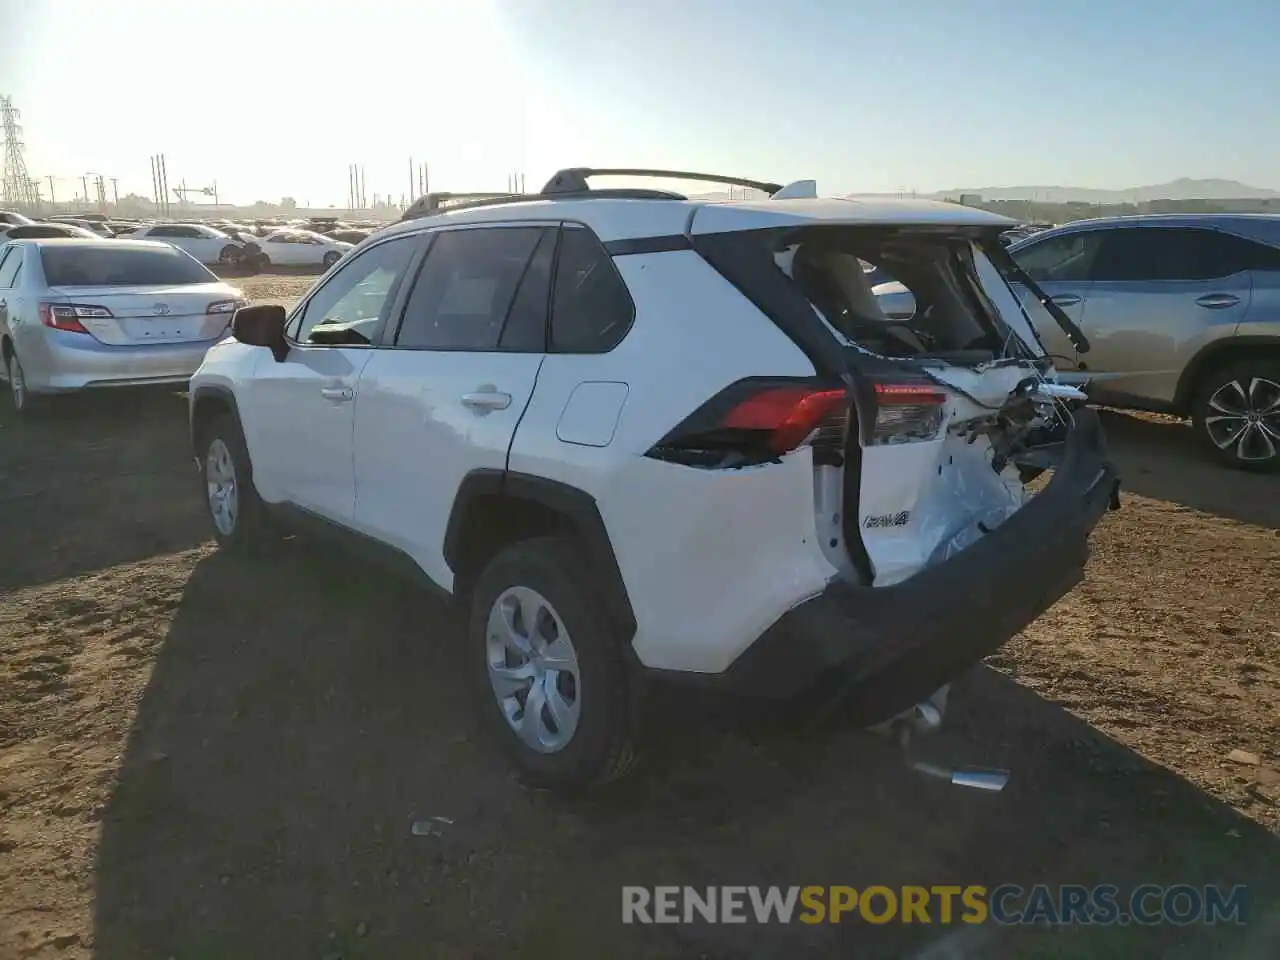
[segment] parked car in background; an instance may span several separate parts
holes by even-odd
[[[23,225],[33,223],[32,219],[20,213],[12,211],[0,211],[0,227]]]
[[[322,266],[327,269],[337,262],[349,251],[354,248],[354,244],[330,238],[307,230],[286,229],[271,232],[256,241],[261,250],[257,261],[263,266],[271,265],[294,266]]]
[[[75,226],[87,231],[96,236],[111,238],[115,233],[109,228],[103,220],[66,216],[51,216],[43,222]]]
[[[226,332],[234,310],[246,302],[239,290],[221,281],[187,253],[163,243],[92,239],[80,240],[52,239],[16,240],[0,245],[0,363],[15,410],[27,413],[35,397],[90,388],[186,382],[210,346]]]
[[[188,253],[203,264],[214,264],[231,265],[238,264],[245,256],[245,242],[233,238],[221,231],[202,224],[186,224],[162,223],[142,226],[126,235],[132,239],[142,239],[166,242]]]
[[[1096,403],[1189,417],[1206,447],[1233,468],[1280,470],[1280,216],[1214,214],[1141,216],[1079,221],[1037,234],[1009,248],[1018,265],[1085,331],[1092,348],[1087,354],[1077,353],[1038,303],[1023,290],[1024,301],[1063,378],[1083,385]]]
[[[37,222],[29,224],[10,227],[3,235],[3,240],[19,240],[64,238],[71,239],[102,239],[100,235],[83,227],[68,223]]]

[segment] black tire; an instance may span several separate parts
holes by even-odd
[[[637,698],[634,674],[627,664],[622,638],[603,609],[591,570],[580,559],[581,549],[571,538],[543,537],[518,543],[500,552],[482,571],[472,595],[469,642],[476,692],[482,706],[483,722],[514,763],[521,781],[532,787],[576,792],[621,778],[633,765]],[[577,692],[579,714],[576,729],[566,745],[554,753],[539,752],[520,739],[507,720],[490,684],[487,647],[488,622],[491,609],[506,590],[513,587],[529,587],[548,601],[570,638],[577,660],[580,682]]]
[[[331,268],[341,259],[342,254],[335,251],[331,251],[326,253],[323,259],[323,265],[326,270]]]
[[[259,553],[276,539],[265,506],[259,497],[253,484],[251,463],[240,426],[235,418],[228,414],[222,414],[212,421],[200,432],[199,441],[200,474],[206,511],[214,531],[214,537],[221,548],[238,553]],[[214,514],[210,486],[211,453],[216,443],[221,443],[228,453],[234,473],[236,493],[235,523],[228,529],[220,525]]]
[[[1194,428],[1202,444],[1221,462],[1233,468],[1257,472],[1280,472],[1280,409],[1269,411],[1273,404],[1280,404],[1280,360],[1265,357],[1236,363],[1212,371],[1204,378],[1193,400],[1192,417]],[[1230,442],[1232,421],[1219,419],[1225,412],[1218,407],[1238,408],[1247,419],[1250,407],[1255,407],[1250,436],[1246,438],[1242,449],[1240,442]],[[1270,441],[1271,454],[1267,454],[1266,440]]]
[[[10,345],[6,350],[3,358],[6,372],[6,394],[8,395],[10,408],[20,417],[31,417],[39,406],[38,398],[33,396],[25,386],[25,375],[15,350]],[[19,389],[15,389],[15,375],[18,379]]]
[[[221,250],[219,256],[219,263],[233,266],[238,264],[242,258],[242,253],[240,248],[231,245],[227,245]]]

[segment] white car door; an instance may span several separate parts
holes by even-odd
[[[231,239],[210,228],[194,227],[193,232],[197,235],[192,239],[193,249],[199,249],[199,254],[192,253],[202,262],[211,264],[219,262],[223,248],[233,244]]]
[[[301,243],[299,238],[293,234],[284,234],[276,237],[272,247],[273,251],[271,257],[273,262],[283,265],[296,266],[305,262],[303,254],[305,248]]]
[[[349,526],[354,510],[353,421],[360,373],[372,355],[407,270],[421,244],[421,236],[398,236],[367,249],[324,280],[290,317],[286,330],[291,349],[283,363],[267,355],[258,365],[248,391],[249,413],[244,418],[256,482],[263,497],[272,502],[287,502],[333,522]]]
[[[397,329],[386,330],[387,348],[376,350],[361,374],[355,421],[356,529],[406,553],[436,584],[451,590],[454,576],[444,558],[445,531],[461,481],[473,470],[505,470],[515,430],[530,400],[544,357],[548,298],[557,231],[554,225],[473,225],[437,231],[410,290]]]

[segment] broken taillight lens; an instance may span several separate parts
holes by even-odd
[[[711,399],[682,422],[648,452],[652,457],[702,465],[738,465],[773,460],[810,442],[831,440],[842,445],[849,406],[848,392],[843,388],[803,381],[749,379],[735,383]]]
[[[944,425],[946,393],[932,382],[891,382],[877,381],[872,384],[876,414],[870,423],[865,445],[884,445],[931,440],[937,437]]]

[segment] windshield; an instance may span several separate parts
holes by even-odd
[[[47,246],[39,249],[47,283],[50,287],[101,286],[168,286],[216,282],[217,278],[193,258],[175,249],[131,247],[94,246]]]

